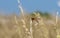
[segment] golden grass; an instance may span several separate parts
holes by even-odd
[[[40,23],[38,23],[36,22],[36,23],[34,23],[32,22],[32,23],[30,23],[30,19],[31,17],[29,16],[28,17],[24,16],[25,17],[25,20],[24,19],[23,20],[21,20],[22,18],[16,16],[12,16],[8,18],[8,17],[5,16],[6,18],[3,17],[2,18],[0,18],[0,38],[59,38],[59,35],[56,34],[60,31],[58,31],[56,32],[56,30],[60,29],[59,27],[60,27],[59,25],[60,25],[59,23],[60,23],[60,20],[59,23],[57,24],[57,26],[49,22],[49,20],[45,20],[42,17],[43,21],[42,22],[40,22],[41,21],[41,19],[39,20]],[[56,22],[51,19],[51,21],[55,23]],[[5,20],[5,22],[3,20]],[[32,24],[32,26],[30,26]],[[35,24],[37,25],[35,26]],[[41,23],[43,23],[41,24]],[[2,22],[3,21],[3,22]],[[33,24],[32,23],[33,23]],[[36,24],[37,23],[37,24]],[[57,27],[58,26],[58,27]],[[56,27],[57,27],[57,28]],[[31,30],[32,29],[32,30]],[[32,36],[31,36],[32,35]]]

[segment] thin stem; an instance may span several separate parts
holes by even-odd
[[[58,16],[59,12],[57,12],[56,17],[56,25],[58,22]]]
[[[30,38],[33,38],[33,33],[32,24],[32,20],[30,18]]]
[[[18,0],[18,4],[20,4],[18,6],[24,18],[24,11],[21,4],[20,0]]]

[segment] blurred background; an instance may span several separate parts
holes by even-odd
[[[60,0],[20,0],[20,4],[18,1],[19,0],[0,0],[0,38],[60,38]],[[33,31],[30,31],[31,28],[30,27],[31,23],[30,25],[30,18],[32,21],[32,26],[31,26]],[[21,7],[18,6],[21,5]]]

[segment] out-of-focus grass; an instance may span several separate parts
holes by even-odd
[[[18,24],[16,24],[15,19],[13,14],[12,16],[8,16],[7,18],[7,16],[3,16],[3,18],[1,15],[0,20],[0,38],[26,38],[30,35],[26,33],[25,30],[22,25],[24,24],[21,22],[21,18],[23,17],[19,18],[21,17],[19,16],[16,17],[18,22]],[[55,22],[53,19],[49,20],[51,19],[48,20],[42,20],[44,21],[44,25],[40,25],[39,23],[36,27],[33,23],[33,27],[32,25],[33,29],[33,38],[57,38],[57,34],[56,30],[60,29],[55,27],[57,27],[55,24],[54,26]],[[30,15],[24,17],[27,18],[25,20],[26,22],[26,26],[29,30],[30,28],[30,24],[29,26],[30,20],[29,22],[30,16]],[[59,25],[60,22],[59,20],[58,27],[60,24]],[[58,38],[60,37],[58,34]],[[58,30],[58,32],[59,32],[59,31]]]

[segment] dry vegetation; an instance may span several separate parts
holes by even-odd
[[[59,18],[56,20],[55,16],[51,15],[51,18],[49,18],[49,16],[46,16],[46,13],[45,16],[43,16],[42,14],[39,14],[39,13],[34,13],[34,15],[31,15],[31,14],[26,14],[26,15],[24,15],[25,12],[24,11],[21,5],[21,1],[20,0],[17,0],[18,1],[18,6],[21,12],[21,16],[18,16],[16,14],[12,14],[12,15],[0,15],[0,38],[60,38],[60,18]],[[47,18],[44,17],[46,16]],[[56,21],[57,21],[57,24]],[[42,16],[41,15],[42,15]],[[42,16],[43,16],[43,17]],[[49,19],[48,18],[49,18]],[[58,19],[59,19],[59,20]],[[58,21],[57,20],[58,20]]]
[[[25,15],[24,18],[16,15],[6,16],[0,16],[0,38],[57,38],[57,35],[60,34],[59,31],[60,33],[59,29],[60,31],[60,25],[59,27],[60,23],[60,20],[56,26],[56,24],[54,19],[47,19],[47,20],[43,18],[38,14],[36,14],[36,18],[35,16],[33,22],[30,22],[33,20],[29,20],[33,17],[30,15]],[[36,21],[37,18],[37,23]],[[39,19],[38,20],[38,18],[39,18]],[[23,20],[22,21],[22,19],[23,19]],[[59,36],[58,35],[58,37],[59,37]]]

